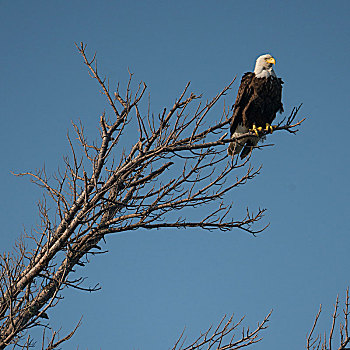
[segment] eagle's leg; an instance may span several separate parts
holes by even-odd
[[[272,126],[268,123],[266,123],[265,131],[272,133],[274,129],[273,126]]]
[[[259,136],[259,131],[262,131],[262,127],[258,127],[258,129],[254,123],[252,129],[248,130],[251,132],[253,132],[257,135],[255,136]]]

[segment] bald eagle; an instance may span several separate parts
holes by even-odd
[[[264,54],[257,58],[255,66],[254,72],[249,72],[244,74],[241,81],[236,100],[233,106],[233,114],[230,127],[231,137],[237,137],[250,131],[256,132],[257,137],[247,137],[230,143],[227,151],[230,157],[240,153],[241,159],[245,158],[257,144],[260,139],[258,132],[264,130],[272,132],[273,128],[270,125],[275,118],[277,112],[283,113],[283,105],[281,101],[283,80],[277,77],[273,69],[273,65],[277,61],[269,54]]]

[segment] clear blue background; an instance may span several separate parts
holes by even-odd
[[[49,173],[63,164],[62,156],[68,152],[65,136],[71,121],[82,119],[90,136],[97,135],[98,117],[107,106],[95,81],[91,79],[73,42],[87,42],[90,54],[97,50],[100,71],[123,86],[128,78],[127,67],[133,72],[136,81],[142,80],[147,83],[154,113],[170,106],[188,81],[192,81],[191,89],[209,99],[221,89],[237,74],[238,80],[226,98],[228,104],[233,103],[241,74],[252,69],[257,55],[269,52],[277,59],[275,72],[285,80],[283,101],[287,112],[300,103],[304,104],[299,116],[308,118],[296,136],[280,132],[268,138],[276,147],[254,152],[252,162],[256,165],[263,164],[262,175],[231,195],[238,216],[248,204],[253,211],[260,206],[269,209],[264,223],[271,222],[270,228],[256,238],[240,231],[210,233],[199,229],[142,231],[110,236],[107,243],[108,254],[93,259],[90,265],[81,272],[88,277],[87,284],[101,283],[103,289],[93,294],[67,290],[65,299],[49,315],[55,328],[62,327],[62,336],[84,315],[83,324],[65,348],[94,349],[169,349],[185,327],[189,341],[226,314],[247,315],[245,324],[253,327],[273,308],[270,326],[257,349],[302,348],[320,302],[325,306],[321,325],[329,329],[331,309],[337,293],[343,294],[349,282],[349,129],[349,27],[350,1],[170,1],[0,1],[1,75],[1,232],[0,241],[1,251],[9,250],[24,228],[29,230],[38,220],[36,204],[41,192],[26,179],[15,178],[9,171],[33,170],[44,165]],[[218,117],[211,113],[212,122]]]

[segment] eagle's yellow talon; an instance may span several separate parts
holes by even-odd
[[[257,135],[255,136],[259,136],[259,132],[258,134],[259,128],[258,129],[254,123],[252,129],[248,130],[251,132],[253,132]]]
[[[266,123],[265,131],[272,133],[274,129],[273,126],[269,125],[271,124]]]

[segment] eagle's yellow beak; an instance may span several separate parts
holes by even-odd
[[[267,63],[276,64],[275,58],[271,57],[269,58],[267,58],[266,61]]]

